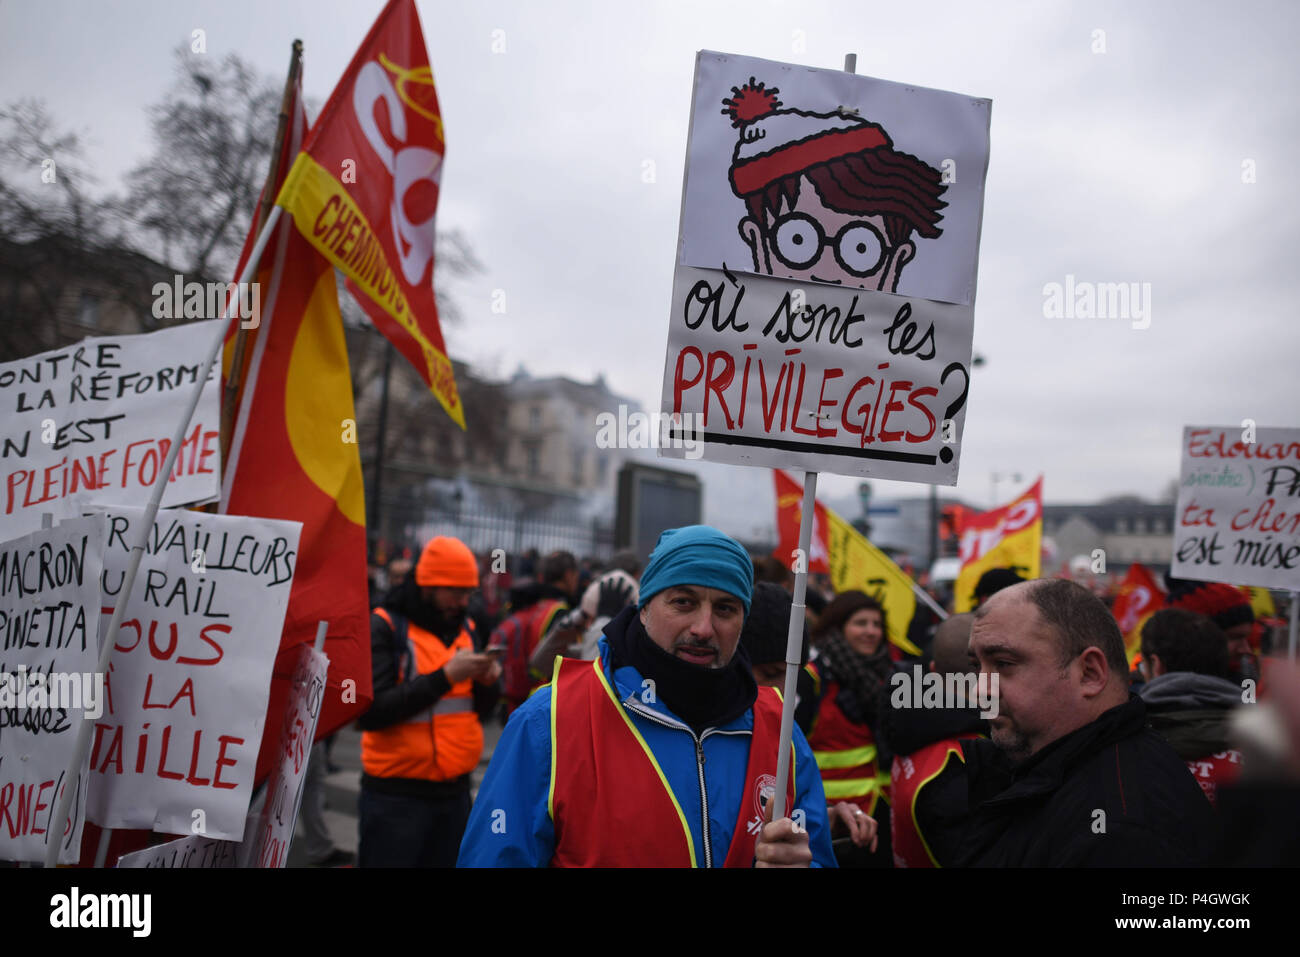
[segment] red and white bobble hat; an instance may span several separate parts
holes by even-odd
[[[799,173],[813,166],[844,156],[882,147],[892,147],[892,141],[879,125],[842,112],[817,113],[791,109],[779,109],[778,88],[767,89],[752,76],[746,86],[732,88],[733,97],[723,99],[724,108],[721,112],[731,117],[733,126],[740,128],[740,139],[734,151],[730,175],[733,187],[738,195],[746,196],[788,176]]]

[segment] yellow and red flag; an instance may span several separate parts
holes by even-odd
[[[284,219],[271,237],[257,274],[262,300],[261,321],[245,350],[245,368],[223,480],[222,512],[292,520],[303,523],[288,609],[274,670],[256,777],[263,779],[273,762],[299,644],[313,641],[319,619],[330,622],[324,650],[331,662],[316,737],[325,737],[366,710],[372,698],[363,480],[355,434],[352,388],[333,267]],[[284,178],[307,130],[299,80],[295,89],[275,186]],[[234,322],[222,369],[228,381],[232,366]],[[241,274],[255,239],[251,231],[235,274]]]
[[[432,73],[414,0],[390,0],[378,17],[311,130],[275,202],[290,214],[303,237],[347,277],[349,290],[384,335],[415,368],[452,419],[464,429],[465,419],[439,324],[433,286],[435,218],[445,146],[441,118]]]
[[[962,565],[954,586],[954,610],[959,613],[970,611],[974,606],[974,589],[984,572],[994,568],[1009,567],[1025,578],[1037,578],[1040,573],[1042,528],[1041,476],[1029,490],[1007,505],[981,513],[964,515],[961,521],[959,547]]]
[[[1126,653],[1130,667],[1140,652],[1142,629],[1149,617],[1165,606],[1166,594],[1150,571],[1141,563],[1133,563],[1121,583],[1112,607],[1112,612],[1124,637]]]
[[[818,503],[814,503],[814,526],[810,542],[807,568],[809,572],[829,574],[835,591],[860,590],[877,597],[884,609],[889,641],[908,654],[920,656],[922,652],[906,637],[916,609],[916,599],[913,581],[897,564],[833,511]],[[802,511],[803,487],[782,470],[774,470],[777,504],[777,524],[780,541],[773,555],[793,570],[798,545]]]

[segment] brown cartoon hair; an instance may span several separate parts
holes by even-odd
[[[884,216],[888,241],[896,246],[908,240],[913,229],[923,238],[938,238],[943,232],[937,225],[946,204],[939,198],[946,189],[939,171],[912,155],[885,146],[830,160],[776,181],[744,197],[749,213],[765,235],[768,229],[764,210],[778,216],[783,199],[792,208],[798,199],[801,175],[808,174],[824,206],[841,213]]]

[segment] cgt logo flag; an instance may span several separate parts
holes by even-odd
[[[1009,567],[1025,578],[1038,578],[1040,573],[1042,530],[1041,476],[1033,486],[1010,504],[985,512],[964,516],[960,530],[959,551],[962,565],[954,586],[954,606],[957,613],[970,611],[974,606],[974,589],[984,572],[994,568]]]
[[[809,572],[829,574],[835,591],[860,590],[876,597],[884,607],[889,641],[907,654],[921,656],[921,651],[906,637],[917,606],[913,581],[888,557],[833,511],[818,503],[814,504],[814,525],[807,568]],[[773,470],[777,501],[777,523],[780,540],[774,556],[792,569],[798,544],[802,511],[803,487],[782,470]]]
[[[435,220],[445,143],[432,73],[414,0],[389,0],[311,130],[275,203],[289,211],[300,234],[347,277],[349,290],[385,336],[415,368],[452,419],[465,429],[465,420],[439,324],[433,287]]]
[[[1112,607],[1112,612],[1124,637],[1126,654],[1131,667],[1140,652],[1141,631],[1148,618],[1165,605],[1166,595],[1148,568],[1139,563],[1133,563],[1121,583]]]
[[[372,698],[363,480],[357,443],[345,441],[346,431],[355,420],[350,373],[333,267],[285,220],[270,241],[257,276],[265,295],[261,322],[244,357],[243,385],[225,467],[221,509],[224,513],[296,520],[303,524],[279,650],[274,665],[256,777],[262,781],[274,764],[299,646],[314,640],[318,620],[329,621],[325,650],[329,658],[328,688],[317,726],[317,737],[324,737],[365,711]],[[307,129],[299,79],[289,113],[290,123],[276,172],[283,179]],[[233,322],[222,369],[229,381],[234,359]],[[240,272],[256,238],[251,229],[236,274]]]

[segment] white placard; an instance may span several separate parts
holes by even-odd
[[[278,649],[296,561],[301,523],[163,509],[155,521],[111,658],[106,713],[94,726],[87,819],[100,825],[241,840],[263,730],[273,663]],[[104,565],[104,630],[122,582],[143,509],[106,509],[109,520]]]
[[[676,270],[662,401],[666,415],[682,415],[680,428],[673,420],[658,452],[665,457],[692,457],[739,464],[956,485],[969,379],[972,307],[811,284],[805,287],[805,314],[795,312],[790,283],[748,275],[680,267]]]
[[[239,848],[239,842],[197,836],[191,836],[120,856],[117,863],[118,868],[220,869],[236,867]]]
[[[1300,428],[1258,428],[1248,422],[1246,427],[1187,426],[1184,430],[1171,572],[1175,577],[1300,591]]]
[[[63,788],[82,716],[96,717],[104,707],[104,687],[96,674],[101,600],[100,583],[105,524],[102,518],[73,518],[51,529],[34,532],[0,545],[0,785],[0,859],[44,862],[51,831],[64,836],[57,861],[64,864],[78,863],[85,812],[87,762],[80,766],[69,823],[57,827],[52,820]]]
[[[697,59],[680,233],[663,388],[660,455],[951,485],[956,485],[969,377],[979,239],[989,150],[990,101],[831,71],[703,51]]]
[[[218,320],[192,323],[147,334],[87,338],[81,343],[0,365],[0,539],[12,538],[40,528],[42,512],[51,512],[58,518],[80,515],[91,505],[146,505],[202,365],[223,323]],[[215,365],[189,424],[162,502],[165,507],[216,499],[220,485],[219,404],[219,369]]]
[[[304,644],[300,646],[284,714],[285,718],[281,731],[279,757],[267,784],[268,797],[253,859],[259,867],[282,868],[286,863],[301,803],[304,785],[322,702],[329,662],[325,655]]]

